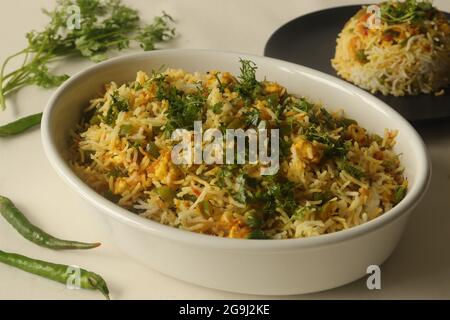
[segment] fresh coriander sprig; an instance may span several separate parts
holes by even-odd
[[[251,97],[254,90],[259,84],[256,78],[256,72],[257,68],[256,64],[252,61],[248,60],[240,59],[241,66],[240,69],[239,81],[236,90],[238,92],[245,97]]]
[[[385,2],[380,5],[381,12],[381,16],[382,20],[390,24],[404,23],[409,22],[416,22],[426,18],[428,14],[435,12],[435,9],[433,8],[432,1],[428,0],[406,0],[404,1],[390,0]]]
[[[56,6],[53,11],[43,11],[51,19],[42,31],[33,31],[27,34],[28,47],[6,58],[0,69],[0,109],[4,110],[6,106],[6,96],[28,85],[35,85],[46,88],[56,87],[65,81],[69,77],[65,75],[55,75],[50,70],[51,64],[65,57],[75,55],[86,57],[95,62],[107,59],[106,53],[112,49],[122,50],[130,47],[133,42],[139,44],[145,50],[154,50],[157,44],[171,39],[175,36],[175,29],[171,26],[173,21],[171,17],[165,13],[155,18],[152,24],[145,25],[141,23],[138,11],[122,4],[121,0],[58,0]],[[80,9],[81,22],[79,28],[70,28],[67,23],[71,18],[72,12],[70,8],[75,5]],[[22,57],[22,64],[18,69],[7,73],[7,68],[11,61]]]

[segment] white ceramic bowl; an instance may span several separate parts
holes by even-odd
[[[111,227],[118,246],[131,257],[160,272],[188,282],[207,287],[242,293],[270,295],[288,295],[320,291],[343,285],[364,276],[369,265],[380,265],[392,252],[399,240],[411,212],[426,190],[430,175],[430,167],[424,143],[410,124],[391,108],[371,95],[341,80],[299,65],[268,58],[243,54],[201,50],[167,50],[125,56],[101,63],[77,74],[60,87],[50,100],[45,111],[42,126],[42,139],[47,156],[55,170],[71,187],[100,211]],[[135,79],[136,72],[140,70],[150,72],[163,66],[191,71],[224,70],[239,74],[239,58],[252,59],[258,66],[258,77],[276,81],[287,87],[289,92],[306,96],[316,101],[320,101],[330,110],[343,108],[348,116],[357,120],[370,131],[382,134],[385,128],[398,129],[399,133],[396,151],[402,153],[401,160],[406,168],[409,187],[406,197],[393,209],[372,221],[345,231],[303,239],[281,240],[249,240],[227,239],[193,233],[166,226],[140,217],[114,204],[96,193],[75,175],[66,162],[66,152],[69,139],[69,131],[79,122],[82,110],[91,98],[102,91],[104,83],[112,81],[123,83]]]

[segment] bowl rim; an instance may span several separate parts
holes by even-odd
[[[425,144],[420,136],[410,123],[394,110],[382,101],[363,90],[343,80],[310,68],[277,59],[251,54],[235,52],[204,49],[169,49],[155,51],[130,54],[110,59],[82,70],[76,73],[53,93],[44,110],[41,128],[42,143],[47,157],[51,165],[60,177],[73,189],[96,208],[118,221],[152,234],[170,240],[203,247],[230,250],[249,250],[253,252],[260,252],[301,249],[335,244],[355,238],[379,229],[411,211],[423,197],[431,179],[431,167]],[[270,63],[296,70],[296,72],[311,76],[352,94],[360,97],[372,107],[377,108],[387,114],[407,130],[408,137],[414,142],[420,169],[416,174],[416,181],[413,187],[402,201],[394,207],[375,219],[351,228],[328,234],[305,238],[274,240],[231,239],[196,233],[165,225],[160,223],[137,215],[111,202],[93,190],[74,173],[57,149],[53,141],[50,131],[52,116],[57,100],[79,79],[109,66],[123,63],[130,60],[168,55],[185,55],[192,54],[223,55],[235,58],[244,58],[258,60],[265,60]]]

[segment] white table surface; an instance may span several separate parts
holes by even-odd
[[[102,247],[94,251],[76,252],[55,252],[35,246],[22,238],[0,218],[0,248],[37,258],[63,263],[79,265],[102,274],[110,285],[112,299],[262,299],[267,297],[240,295],[203,288],[164,276],[131,260],[117,248],[100,216],[65,184],[56,174],[46,160],[41,143],[39,130],[11,139],[0,140],[0,193],[13,199],[31,220],[49,232],[62,237],[88,241],[102,241]],[[382,267],[382,290],[369,291],[363,279],[340,288],[320,293],[284,298],[305,299],[339,299],[450,298],[450,178],[450,125],[444,122],[418,128],[429,148],[433,167],[433,178],[429,191],[414,213],[401,242],[391,257]],[[302,14],[333,6],[371,1],[331,0],[248,0],[124,0],[141,11],[141,17],[149,20],[163,9],[176,18],[179,37],[168,46],[172,48],[205,48],[262,54],[266,42],[273,31],[286,22]],[[0,60],[26,46],[24,35],[34,28],[39,29],[46,21],[46,17],[39,12],[42,7],[52,8],[53,0],[1,0],[0,5]],[[0,299],[96,299],[102,296],[94,292],[68,290],[63,286],[0,264]],[[0,123],[5,123],[18,117],[41,111],[52,91],[32,87],[24,89],[8,100],[9,108],[0,115]],[[92,63],[80,60],[69,60],[57,70],[71,74]],[[450,11],[450,0],[435,0],[435,4],[443,10]]]

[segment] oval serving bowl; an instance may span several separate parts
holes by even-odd
[[[426,190],[430,176],[430,167],[424,143],[412,126],[395,111],[373,96],[344,81],[311,69],[279,60],[252,55],[204,50],[165,50],[124,56],[95,65],[73,76],[54,93],[45,110],[42,125],[42,139],[45,151],[51,164],[64,181],[81,196],[97,208],[112,229],[117,244],[128,256],[164,274],[202,286],[240,293],[270,295],[289,295],[320,291],[340,286],[365,276],[368,265],[380,265],[393,251],[401,236],[410,214]],[[359,226],[339,232],[309,238],[282,240],[248,240],[220,238],[176,229],[138,216],[114,204],[94,191],[75,175],[67,163],[67,154],[70,130],[76,127],[89,100],[102,91],[104,84],[113,81],[119,84],[134,80],[137,71],[151,72],[163,66],[193,71],[221,70],[239,74],[239,58],[250,59],[258,65],[258,78],[267,78],[284,86],[292,93],[306,96],[331,110],[344,109],[347,116],[356,119],[364,127],[374,133],[383,134],[384,128],[399,129],[395,151],[402,154],[401,160],[406,169],[405,174],[409,181],[409,189],[405,198],[394,208],[377,218]]]

